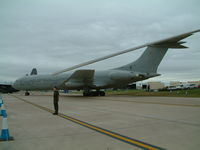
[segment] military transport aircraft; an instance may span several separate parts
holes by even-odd
[[[181,45],[186,42],[181,41],[181,40],[190,36],[194,33],[200,32],[200,30],[194,30],[196,31],[189,32],[162,40],[154,42],[149,43],[119,52],[103,57],[79,64],[74,66],[57,72],[52,74],[42,75],[37,75],[37,70],[33,69],[31,74],[18,79],[14,82],[13,87],[18,90],[22,90],[26,91],[25,95],[29,95],[28,91],[37,90],[51,90],[56,85],[59,89],[68,90],[83,90],[83,96],[105,96],[104,89],[111,88],[120,87],[120,86],[158,76],[157,69],[161,61],[169,48],[186,48],[188,47]],[[113,57],[119,55],[139,49],[144,47],[147,47],[143,53],[137,60],[126,65],[114,68],[109,70],[99,71],[94,70],[90,69],[81,69],[73,71],[74,69]]]

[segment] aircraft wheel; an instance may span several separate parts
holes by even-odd
[[[84,91],[83,94],[83,96],[105,96],[105,92],[103,91]]]
[[[83,96],[93,96],[93,93],[90,91],[84,91],[83,94]]]
[[[90,94],[90,96],[98,96],[99,95],[98,92],[95,91],[91,91]]]
[[[89,92],[83,92],[83,96],[89,96]]]
[[[104,91],[100,91],[99,96],[105,96],[105,92]]]
[[[95,92],[93,91],[91,91],[90,94],[90,96],[95,96]]]
[[[30,94],[27,90],[25,93],[25,96],[29,96]]]
[[[86,94],[87,93],[83,92],[83,96],[86,96]]]
[[[94,96],[99,96],[100,94],[100,92],[98,91],[96,91]]]

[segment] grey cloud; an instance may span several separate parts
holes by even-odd
[[[188,0],[176,0],[162,1],[158,0],[147,2],[145,0],[137,1],[123,0],[95,1],[90,0],[82,1],[70,1],[63,0],[59,1],[47,0],[39,1],[41,0],[20,0],[14,1],[0,1],[0,16],[1,20],[0,25],[0,65],[1,69],[0,74],[0,80],[14,80],[18,77],[27,73],[34,67],[38,67],[39,73],[49,73],[78,64],[82,62],[112,53],[121,50],[137,46],[144,43],[153,41],[200,28],[199,12],[200,14],[199,6],[200,2],[197,0],[186,1]],[[163,74],[162,77],[155,78],[152,80],[189,79],[199,80],[199,60],[200,56],[199,49],[199,45],[200,35],[195,35],[185,40],[189,42],[185,44],[191,48],[188,50],[170,50],[159,67],[159,73]],[[131,62],[141,55],[144,50],[139,50],[134,52],[120,56],[101,62],[83,68],[107,69]]]

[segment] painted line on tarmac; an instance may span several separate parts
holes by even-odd
[[[85,122],[74,118],[63,114],[61,113],[59,113],[58,116],[71,121],[78,124],[93,130],[103,134],[119,140],[132,145],[140,148],[146,150],[165,150],[165,149],[160,147],[143,142],[126,136],[116,133],[106,129],[101,128],[91,124]],[[16,96],[12,95],[10,95],[22,101],[32,105],[41,109],[47,111],[51,113],[55,112],[54,111],[50,109],[37,104],[31,102]]]
[[[173,103],[175,104],[170,103],[166,103],[154,102],[146,102],[142,101],[138,102],[140,101],[125,100],[117,100],[105,99],[91,98],[92,99],[104,101],[112,101],[127,102],[139,103],[144,104],[155,104],[164,105],[175,106],[179,106],[194,107],[200,107],[200,105],[185,104],[177,104]]]

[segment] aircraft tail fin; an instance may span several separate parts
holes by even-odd
[[[163,42],[155,44],[154,44],[147,46],[147,48],[139,58],[135,61],[131,63],[121,67],[115,69],[124,70],[126,70],[138,72],[151,73],[157,73],[157,69],[159,65],[166,53],[169,48],[188,48],[185,46],[180,44],[182,44],[186,42],[178,41],[166,41],[168,42]]]
[[[37,75],[37,69],[35,68],[33,68],[30,74],[31,75]]]

